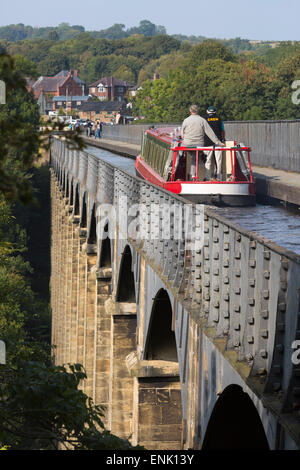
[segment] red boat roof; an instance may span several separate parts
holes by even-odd
[[[172,127],[168,126],[170,127],[149,128],[146,132],[160,140],[167,143],[171,146],[174,137],[178,139],[178,137],[180,134],[179,130],[180,128],[172,126]],[[247,146],[239,147],[241,146],[231,146],[229,147],[222,147],[222,151],[223,150],[242,150],[251,151],[251,148]],[[182,147],[174,146],[172,150],[177,151],[190,148],[194,148],[194,146],[188,147]],[[198,149],[203,149],[203,150],[211,148],[211,147],[202,146],[201,148],[199,145]],[[216,151],[217,150],[221,149],[221,147],[216,147]],[[181,143],[181,140],[177,141]]]
[[[171,144],[172,141],[175,135],[175,130],[178,128],[174,127],[161,127],[159,128],[151,128],[147,130],[148,133],[170,144]]]

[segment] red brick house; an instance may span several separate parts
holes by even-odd
[[[92,96],[96,96],[101,101],[123,101],[126,93],[131,86],[132,88],[132,84],[114,77],[104,77],[89,85],[89,94]]]
[[[81,103],[89,98],[86,95],[86,84],[78,76],[77,70],[71,71],[62,70],[62,71],[52,77],[45,76],[41,76],[33,84],[31,79],[27,79],[27,89],[32,92],[40,107],[41,114],[48,114],[49,111],[57,109],[57,103],[53,101],[53,97],[60,97],[59,102],[70,102],[70,108],[71,110],[74,101],[72,97],[76,98],[76,102]],[[78,97],[84,97],[81,101]]]
[[[31,87],[36,99],[42,91],[44,95],[53,96],[80,96],[85,95],[85,83],[78,78],[77,71],[72,72],[62,71],[53,77],[41,76]]]

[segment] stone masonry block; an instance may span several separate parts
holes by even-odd
[[[162,423],[162,412],[161,407],[157,407],[150,405],[144,404],[139,406],[139,414],[138,418],[139,426],[146,425],[150,426],[154,426],[161,425]]]
[[[165,442],[166,441],[179,441],[180,443],[182,426],[180,425],[167,425],[145,426],[143,425],[139,427],[139,440],[144,441],[148,440]]]

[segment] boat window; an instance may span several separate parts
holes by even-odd
[[[246,161],[245,159],[242,151],[234,151],[234,170],[233,174],[237,181],[245,181],[250,179],[249,175],[250,177],[249,171],[247,167]]]
[[[164,169],[164,168],[166,157],[166,152],[164,148],[162,147],[160,147],[159,156],[159,173],[162,177]]]
[[[153,158],[154,150],[154,146],[149,143],[150,150],[149,153],[149,161],[152,167],[153,163]]]
[[[158,157],[157,162],[158,172],[161,176],[161,171],[162,155],[162,149],[160,145],[158,147],[158,151],[157,153]]]
[[[155,145],[157,144],[153,145],[153,166],[156,171],[157,171],[157,145]]]
[[[152,149],[149,141],[148,140],[147,147],[147,160],[150,164],[151,160],[151,149]]]
[[[161,148],[159,144],[157,142],[156,147],[155,163],[156,171],[160,174],[161,157]]]
[[[239,168],[244,176],[246,178],[244,179],[250,180],[250,173],[249,162],[248,153],[245,151],[238,151],[236,152],[237,160],[238,165],[239,163]]]
[[[144,147],[144,158],[146,162],[149,162],[149,140],[146,136],[145,138]]]
[[[164,163],[163,173],[162,175],[165,180],[170,181],[171,179],[171,175],[173,163],[174,152],[166,149],[166,157]]]
[[[157,144],[156,147],[156,169],[159,174],[160,162],[160,156],[161,154],[160,149],[161,151],[159,144]]]
[[[155,144],[157,143],[153,144],[153,167],[157,172],[157,144]]]
[[[169,150],[168,149],[164,149],[163,151],[162,166],[161,174],[163,175],[164,170],[166,163],[168,159]]]
[[[186,152],[178,152],[177,155],[176,167],[175,172],[175,180],[186,180]]]

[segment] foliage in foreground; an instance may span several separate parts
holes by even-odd
[[[121,449],[132,448],[129,442],[118,438],[104,429],[102,418],[104,414],[104,408],[96,405],[80,390],[79,383],[87,377],[80,364],[71,365],[67,368],[52,365],[50,355],[50,318],[47,304],[32,289],[28,278],[32,270],[28,262],[23,259],[23,255],[26,250],[26,233],[18,224],[12,213],[12,204],[0,196],[0,338],[5,341],[7,352],[7,365],[0,367],[0,448],[12,450],[47,450],[56,449],[58,444],[63,448],[71,448],[76,450]]]
[[[77,450],[120,449],[133,448],[128,441],[120,439],[104,429],[102,419],[104,411],[103,407],[95,405],[80,389],[80,384],[86,377],[83,367],[79,364],[71,365],[67,368],[56,366],[51,363],[49,338],[50,322],[49,311],[46,305],[32,289],[29,280],[32,269],[29,263],[22,257],[26,250],[27,238],[25,231],[17,222],[13,214],[14,202],[30,202],[33,198],[33,189],[30,181],[29,172],[39,152],[49,148],[51,133],[55,130],[62,130],[62,125],[55,123],[39,126],[39,118],[38,109],[32,95],[27,91],[23,74],[35,70],[27,60],[14,61],[8,54],[0,54],[0,79],[5,81],[7,88],[7,104],[0,107],[0,306],[0,339],[5,342],[7,350],[7,365],[0,365],[0,450],[47,450],[61,448],[69,448]],[[65,132],[64,137],[68,146],[72,148],[82,148],[84,144],[77,133]]]
[[[93,404],[92,400],[79,389],[79,383],[87,377],[80,364],[69,365],[68,369],[61,366],[47,365],[40,362],[26,361],[20,361],[15,369],[8,370],[2,366],[2,373],[0,391],[0,441],[11,450],[55,450],[58,446],[63,449],[85,450],[120,449],[133,449],[129,442],[113,435],[104,429],[102,418],[104,414],[104,407]]]

